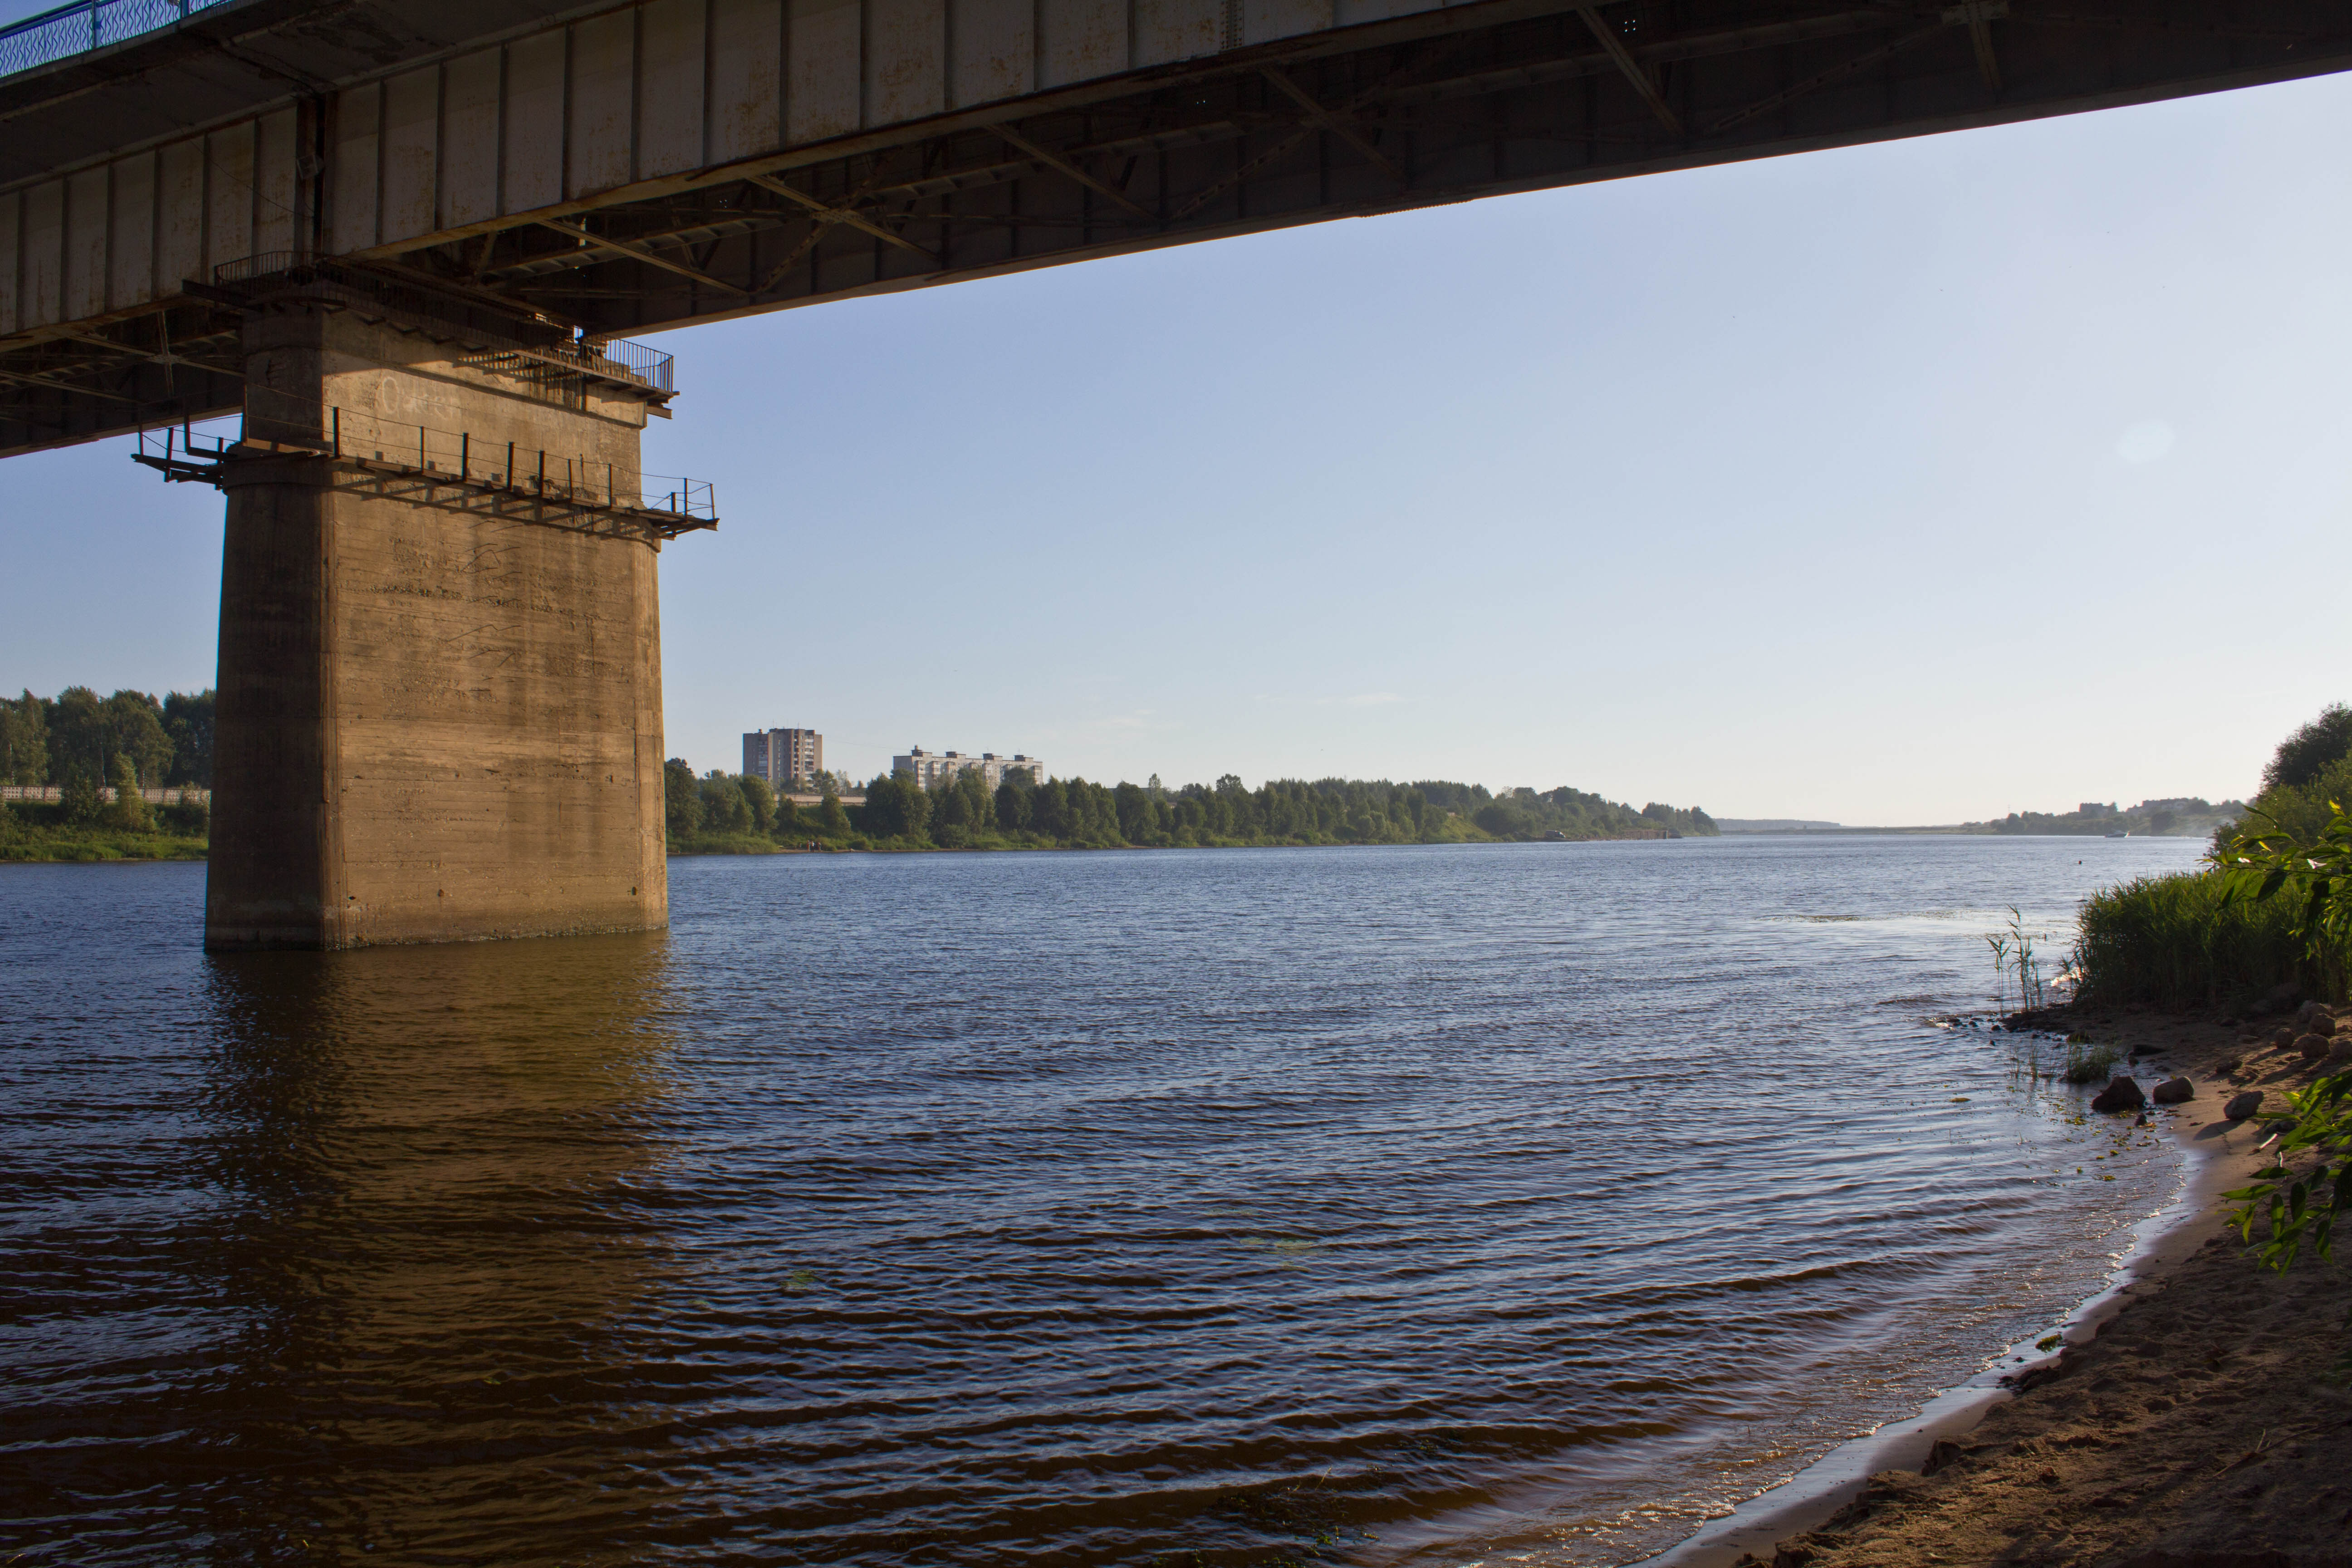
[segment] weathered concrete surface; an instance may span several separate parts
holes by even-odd
[[[216,773],[205,942],[208,949],[307,948],[657,928],[667,924],[656,539],[493,518],[354,487],[328,459],[292,457],[240,462],[223,481],[228,499],[222,597]],[[248,439],[315,439],[340,421],[346,450],[366,455],[419,426],[471,435],[474,453],[541,450],[635,472],[645,405],[577,397],[575,408],[537,399],[523,384],[457,365],[436,343],[331,309],[283,309],[247,320]]]

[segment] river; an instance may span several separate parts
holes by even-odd
[[[1768,836],[1610,845],[675,859],[667,934],[308,954],[202,955],[202,866],[0,866],[0,1558],[31,1563],[972,1564],[1607,1563],[1636,1559],[2060,1320],[2180,1179],[2176,1152],[2097,1120],[2027,1066],[2028,1042],[1950,1017],[1990,1005],[1990,931],[2016,906],[2057,959],[2076,899],[2104,882],[2189,865],[2197,841]]]

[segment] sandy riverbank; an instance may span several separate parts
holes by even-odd
[[[1915,1564],[2079,1565],[2083,1568],[2352,1568],[2352,1387],[2324,1375],[2352,1345],[2352,1257],[2327,1265],[2308,1258],[2285,1275],[2257,1268],[2243,1254],[2218,1195],[2256,1169],[2260,1123],[2222,1121],[2222,1100],[2246,1088],[2268,1090],[2267,1109],[2319,1075],[2316,1068],[2218,1020],[2087,1012],[2063,1021],[2141,1055],[2135,1074],[2152,1088],[2158,1061],[2194,1080],[2198,1096],[2168,1120],[2200,1157],[2191,1214],[2148,1249],[2107,1313],[2089,1312],[2058,1358],[2029,1371],[2014,1397],[1991,1402],[1971,1424],[1949,1424],[1917,1439],[1934,1446],[1917,1468],[1881,1469],[1833,1516],[1791,1514],[1769,1546],[1723,1541],[1715,1552],[1672,1555],[1696,1568],[1707,1559],[1780,1568],[1909,1568]]]

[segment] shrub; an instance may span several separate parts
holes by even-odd
[[[2282,1270],[2291,1266],[2305,1241],[2325,1259],[2332,1257],[2332,1229],[2336,1220],[2352,1212],[2352,1072],[2326,1077],[2289,1098],[2294,1119],[2279,1145],[2273,1163],[2250,1185],[2223,1194],[2240,1205],[2233,1215],[2243,1239],[2249,1242],[2257,1218],[2268,1219],[2270,1233],[2256,1253],[2259,1262]],[[2315,1162],[2297,1170],[2288,1163],[2304,1155],[2317,1155]],[[2345,1369],[2352,1372],[2352,1353],[2347,1353]]]
[[[114,796],[107,815],[110,826],[127,833],[143,833],[152,831],[153,824],[142,790],[137,772],[127,753],[117,753],[111,770]]]
[[[204,803],[192,801],[183,804],[166,804],[155,809],[156,823],[162,831],[181,837],[207,837],[209,830],[209,809]]]
[[[68,773],[60,788],[59,814],[68,825],[80,826],[97,823],[105,805],[89,772],[77,768]]]

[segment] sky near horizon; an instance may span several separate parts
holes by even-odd
[[[2337,77],[2151,106],[1351,220],[655,335],[677,359],[677,419],[648,430],[646,467],[715,479],[722,524],[661,556],[667,749],[702,769],[740,766],[740,731],[776,724],[820,729],[831,764],[863,778],[909,746],[1039,754],[1055,773],[1097,778],[1441,777],[1699,805],[1718,816],[1921,824],[2173,795],[2245,795],[2280,736],[2352,689],[2352,78]],[[213,681],[222,506],[215,491],[161,483],[118,441],[10,459],[0,521],[0,686],[198,689]]]

